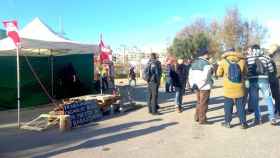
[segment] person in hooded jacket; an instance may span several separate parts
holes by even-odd
[[[245,57],[241,54],[234,51],[234,49],[230,49],[223,54],[222,59],[219,63],[219,65],[216,73],[218,77],[223,77],[224,103],[224,110],[225,114],[224,116],[225,122],[222,123],[222,127],[223,126],[227,128],[231,128],[231,123],[232,119],[233,107],[234,103],[236,105],[238,114],[242,129],[246,129],[248,126],[246,122],[246,118],[244,101],[243,101],[245,94],[245,84],[246,66],[246,62]]]

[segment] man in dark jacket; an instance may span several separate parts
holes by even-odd
[[[167,73],[166,78],[165,90],[167,93],[175,91],[173,89],[174,84],[173,86],[173,83],[171,75],[174,70],[175,72],[174,68],[174,64],[173,66],[171,63],[167,64],[167,70],[166,75]]]
[[[275,113],[278,114],[279,117],[280,113],[280,92],[279,79],[280,77],[277,69],[277,65],[276,62],[279,61],[279,57],[280,57],[278,53],[280,52],[277,53],[277,51],[273,51],[275,52],[271,52],[273,53],[269,55],[271,58],[271,62],[273,66],[275,71],[274,72],[269,74],[269,81],[272,93],[272,95],[275,101]]]
[[[149,113],[154,114],[158,114],[158,107],[159,109],[158,102],[158,89],[160,84],[161,74],[162,72],[161,65],[160,61],[157,60],[157,55],[154,53],[152,53],[147,67],[145,68],[148,69],[149,74],[148,83],[148,103]]]
[[[134,86],[136,86],[136,75],[134,66],[132,66],[129,70],[129,86],[132,86],[132,83],[130,82],[134,82]]]
[[[187,68],[185,64],[182,62],[184,62],[183,59],[179,59],[178,62],[175,73],[172,74],[172,81],[174,84],[176,92],[175,98],[175,102],[178,112],[181,113],[182,111],[182,99],[185,90],[187,77]]]

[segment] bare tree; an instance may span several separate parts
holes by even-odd
[[[221,22],[216,21],[218,20],[213,20],[208,24],[205,19],[201,18],[196,19],[194,22],[186,26],[180,31],[177,34],[169,50],[176,56],[185,57],[189,57],[194,56],[197,49],[201,47],[208,47],[210,51],[214,56],[215,58],[219,58],[224,50],[230,48],[234,48],[241,51],[245,49],[249,46],[253,44],[262,44],[266,38],[267,32],[266,28],[253,19],[253,21],[243,20],[239,11],[237,7],[233,7],[226,10],[226,14]]]
[[[242,27],[242,23],[241,16],[239,12],[238,8],[235,7],[227,9],[226,14],[224,17],[223,22],[221,26],[222,28],[221,27],[222,34],[221,34],[223,39],[224,45],[227,48],[239,48],[241,47],[242,33],[243,28]]]

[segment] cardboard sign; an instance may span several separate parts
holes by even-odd
[[[102,114],[99,107],[97,105],[96,101],[92,100],[88,100],[90,101],[84,101],[74,102],[70,104],[64,105],[64,111],[66,115],[70,115],[71,125],[73,127],[75,127],[86,124],[103,116],[102,115]]]

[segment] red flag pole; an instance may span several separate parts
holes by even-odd
[[[7,36],[11,38],[13,41],[16,47],[16,59],[17,77],[17,96],[18,114],[18,128],[20,128],[20,121],[21,123],[20,116],[20,109],[21,105],[20,100],[20,65],[19,61],[20,45],[20,38],[18,34],[18,24],[16,20],[11,20],[13,21],[5,21],[3,22],[4,26],[5,27],[7,32]]]
[[[103,71],[102,73],[103,70],[103,66],[99,76],[100,78],[100,91],[102,96],[103,94],[103,85],[102,80],[103,82],[102,78],[103,76],[102,75]],[[102,41],[103,44],[102,39],[102,33],[100,33],[100,45]],[[101,50],[101,46],[100,48],[99,51],[100,49],[99,55],[100,57]],[[100,66],[102,66],[101,64]],[[99,71],[100,71],[100,70],[99,69]]]
[[[20,69],[19,65],[20,65],[19,61],[20,63],[19,58],[20,49],[19,47],[19,43],[17,43],[16,45],[17,49],[16,47],[16,53],[17,57],[16,55],[17,69],[17,97],[18,113],[18,128],[20,128],[20,121],[21,123],[20,116],[20,110],[21,106],[20,97]]]

